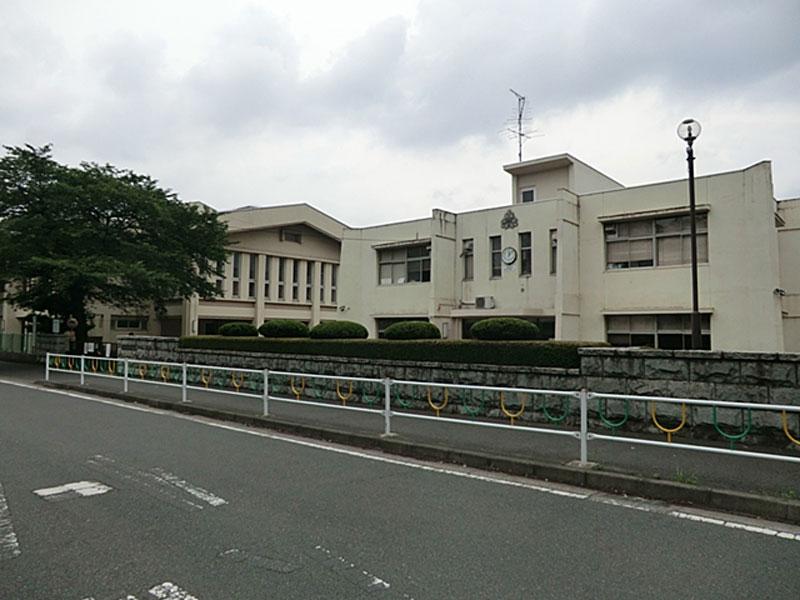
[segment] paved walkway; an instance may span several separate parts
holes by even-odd
[[[589,459],[604,470],[709,487],[733,490],[790,499],[800,499],[800,465],[756,458],[739,457],[594,440],[589,444]],[[573,438],[526,432],[522,427],[518,430],[502,430],[458,424],[403,418],[395,415],[391,427],[400,440],[429,445],[556,464],[564,464],[579,458],[578,441]],[[368,414],[271,401],[270,411],[273,418],[312,426],[369,435],[377,435],[383,431],[383,416],[376,414]],[[261,415],[261,401],[257,399],[190,390],[190,400],[196,405],[231,412],[254,415]],[[42,366],[0,362],[0,378],[29,382],[40,381],[44,378]],[[170,402],[180,402],[180,389],[140,383],[131,379],[130,394]],[[87,376],[87,389],[122,392],[121,381]],[[53,381],[76,384],[79,380],[77,374],[53,373]]]

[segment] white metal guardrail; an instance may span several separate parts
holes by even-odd
[[[591,392],[584,389],[572,391],[455,384],[331,375],[269,370],[262,370],[132,359],[115,359],[47,353],[45,367],[45,380],[49,381],[53,372],[78,375],[83,386],[88,376],[120,380],[127,394],[132,382],[181,388],[181,403],[189,402],[189,390],[260,399],[263,417],[270,414],[270,401],[383,415],[384,435],[392,435],[392,418],[405,418],[572,437],[579,440],[581,464],[588,464],[588,447],[591,440],[645,445],[800,463],[800,455],[737,450],[733,446],[752,431],[752,411],[779,412],[783,431],[793,447],[800,451],[800,435],[791,431],[788,414],[800,415],[800,406],[651,396],[641,396]],[[730,448],[701,444],[673,443],[672,436],[687,426],[687,406],[711,407],[714,426],[720,437],[729,442]],[[630,402],[642,403],[649,408],[650,418],[657,429],[666,435],[666,441],[615,434],[628,422]],[[574,413],[574,402],[578,405],[578,429],[557,428],[514,424],[527,409],[534,410],[537,396],[541,399],[539,408],[550,424],[561,425]],[[481,393],[480,406],[486,393],[497,394],[497,414],[509,418],[509,424],[477,417],[480,411],[470,407],[464,398],[475,392]],[[741,410],[742,424],[740,431],[733,433],[724,431],[717,418],[717,409]],[[667,426],[657,416],[660,404],[680,407],[680,419]],[[589,430],[589,402],[598,402],[596,412],[600,422],[612,431],[611,435]],[[417,401],[425,401],[435,414],[424,414],[414,410],[402,392],[410,389],[417,390]],[[462,417],[440,415],[456,393],[462,396]],[[605,403],[609,400],[623,402],[624,415],[613,420],[607,416]],[[315,385],[316,400],[306,400],[309,381],[333,383],[333,389]],[[361,399],[366,406],[347,405],[354,396],[354,384],[362,384]],[[547,402],[555,398],[561,401],[561,415],[553,415]],[[290,394],[279,395],[281,386]]]

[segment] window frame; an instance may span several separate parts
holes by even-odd
[[[535,203],[537,199],[536,186],[527,186],[519,189],[519,203],[524,204]],[[526,192],[531,192],[532,198],[529,200],[523,200]]]
[[[462,281],[474,281],[474,238],[470,238],[462,240]]]
[[[520,232],[518,235],[520,263],[520,276],[529,277],[533,275],[533,233],[530,231],[526,232]],[[523,245],[523,237],[527,235],[527,245]]]
[[[497,279],[502,277],[502,236],[489,236],[490,262],[490,267],[491,279]]]
[[[377,249],[378,271],[378,286],[430,283],[431,279],[432,262],[431,257],[431,242],[391,248]],[[402,264],[403,276],[395,276],[395,267],[400,267]],[[390,278],[382,277],[384,267],[388,267]],[[411,279],[413,274],[419,279]],[[415,253],[421,249],[419,255]],[[401,269],[397,268],[398,274]]]
[[[622,219],[602,223],[605,255],[605,271],[612,271],[649,268],[683,267],[691,264],[691,256],[685,260],[681,256],[681,262],[665,264],[660,264],[659,257],[659,243],[667,239],[676,238],[680,240],[682,252],[685,240],[691,241],[691,226],[688,213],[680,213],[674,215],[636,219]],[[698,264],[708,264],[708,212],[701,212],[697,217]],[[630,249],[632,242],[649,242],[650,247],[649,260],[632,261]],[[628,261],[609,262],[609,244],[627,243],[628,251]],[[621,227],[631,228],[631,224],[638,224],[648,223],[650,232],[637,235],[619,233]],[[678,219],[682,221],[680,229],[675,231],[658,232],[658,223]],[[631,264],[635,262],[648,262],[651,264]]]

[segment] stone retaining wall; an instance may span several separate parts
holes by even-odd
[[[580,349],[581,369],[570,369],[422,362],[257,353],[178,348],[178,338],[132,336],[119,340],[120,357],[282,371],[481,385],[563,390],[578,390],[584,387],[592,392],[708,399],[769,404],[800,404],[800,354],[664,351],[644,349],[588,348]],[[600,427],[603,415],[609,423],[628,417],[625,429],[657,432],[650,419],[649,408],[643,402],[590,401],[590,413]],[[784,443],[789,441],[778,431],[782,426],[779,412],[752,411],[753,433],[745,441]],[[713,429],[713,414],[710,408],[688,407],[687,429],[695,436],[721,438]],[[738,432],[747,413],[733,409],[719,409],[717,423],[730,433]],[[674,426],[680,421],[680,406],[657,404],[657,416],[666,426]],[[448,412],[466,414],[473,399],[459,399],[454,392]],[[543,421],[540,398],[536,398],[536,411],[525,411],[522,420]],[[416,398],[409,398],[409,407],[429,411],[424,391]],[[544,398],[554,415],[560,414],[560,399]],[[800,428],[797,417],[791,417],[792,430]],[[488,411],[489,416],[503,417],[496,408]],[[335,391],[324,393],[324,399],[335,399]],[[508,404],[516,404],[516,399],[507,399]]]

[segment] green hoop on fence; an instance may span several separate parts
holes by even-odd
[[[398,393],[396,397],[393,397],[397,405],[403,408],[409,408],[412,406],[413,396],[413,391],[409,391],[408,398],[411,399],[407,399],[402,392]],[[414,386],[405,385],[404,387],[404,391],[413,390]]]
[[[624,413],[621,419],[617,421],[612,421],[606,417],[607,401],[604,402],[604,399],[598,397],[598,414],[601,421],[604,425],[612,430],[612,434],[615,434],[617,429],[623,426],[627,421],[629,417],[629,405],[627,399],[623,400],[623,409]]]
[[[727,440],[729,441],[731,449],[734,449],[735,443],[742,440],[749,434],[752,428],[752,408],[742,409],[741,412],[741,424],[742,430],[736,434],[730,434],[723,431],[718,422],[717,410],[717,406],[712,406],[712,417],[713,425],[717,432]],[[745,409],[747,412],[747,423],[745,426]]]
[[[367,384],[365,383],[362,391],[361,398],[362,403],[369,406],[374,405],[380,401],[380,392],[383,387],[379,384],[373,383]],[[370,392],[368,391],[368,384]]]
[[[542,399],[541,407],[544,415],[549,422],[558,424],[563,422],[570,414],[572,410],[569,397],[560,397],[562,416],[554,416],[550,413],[546,402],[546,398]]]
[[[481,390],[477,407],[472,405],[473,391],[471,389],[469,394],[464,394],[462,401],[462,409],[464,414],[473,417],[477,416],[483,413],[485,409],[485,390]]]

